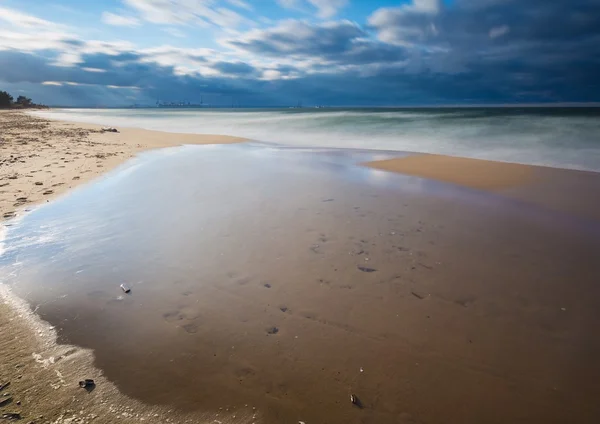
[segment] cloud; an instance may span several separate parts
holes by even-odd
[[[228,3],[235,7],[242,9],[249,10],[249,11],[253,10],[253,7],[249,4],[246,2],[242,0],[227,0]]]
[[[339,10],[346,6],[348,2],[347,0],[308,0],[318,11],[317,16],[321,18],[330,18],[337,14]]]
[[[336,15],[340,9],[344,8],[348,4],[348,0],[306,0],[306,4],[303,0],[277,0],[277,3],[282,7],[286,9],[301,11],[305,11],[305,5],[308,4],[317,9],[316,13],[317,17],[324,19],[330,18]]]
[[[49,21],[25,14],[16,10],[7,8],[0,7],[0,21],[4,21],[9,24],[19,28],[34,28],[40,30],[56,30],[62,27],[62,26]]]
[[[222,28],[231,29],[239,26],[243,24],[249,24],[248,20],[236,12],[224,7],[217,7],[214,1],[210,0],[123,0],[123,3],[139,14],[142,19],[151,23],[173,25],[194,25],[205,26],[209,24],[215,25]],[[239,2],[238,6],[242,4],[244,2]]]
[[[110,12],[104,12],[102,15],[102,22],[108,25],[116,26],[131,27],[136,27],[140,25],[140,21],[137,18],[114,14]]]
[[[489,37],[493,39],[493,38],[497,38],[502,36],[506,34],[510,31],[510,29],[507,25],[503,25],[501,26],[495,27],[489,30]]]
[[[275,56],[297,56],[301,57],[320,56],[327,56],[333,54],[338,54],[351,48],[353,41],[367,34],[358,25],[349,21],[330,22],[314,25],[303,21],[289,20],[281,23],[277,26],[267,29],[253,30],[234,39],[225,40],[226,44],[254,53]]]
[[[223,61],[212,64],[212,68],[218,70],[221,74],[229,76],[248,76],[256,73],[256,69],[250,65],[243,62],[226,62]]]
[[[27,90],[28,95],[39,101],[53,104],[108,105],[155,102],[157,98],[168,100],[196,99],[202,96],[213,104],[231,104],[231,97],[241,98],[241,103],[257,105],[295,104],[300,97],[305,104],[366,104],[371,105],[498,102],[573,101],[599,100],[600,92],[597,76],[600,72],[600,3],[596,0],[557,0],[550,2],[539,0],[456,0],[449,2],[416,0],[408,4],[374,10],[365,26],[346,20],[308,20],[264,21],[264,29],[239,28],[235,35],[225,34],[216,48],[184,48],[171,45],[144,47],[132,42],[83,39],[73,29],[10,9],[10,13],[0,13],[0,21],[9,24],[0,28],[0,82],[3,89]],[[127,0],[127,8],[145,22],[157,21],[156,31],[185,30],[194,25],[218,25],[212,13],[218,14],[221,20],[228,12],[224,5],[240,8],[225,0]]]
[[[387,43],[399,45],[412,45],[418,43],[422,43],[438,35],[438,30],[436,24],[436,16],[440,11],[440,5],[439,0],[413,0],[413,3],[406,4],[399,7],[391,8],[381,8],[374,12],[368,19],[369,25],[377,31],[378,38],[382,41]]]

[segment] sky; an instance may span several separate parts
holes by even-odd
[[[158,101],[185,101],[219,106],[266,107],[294,105],[301,101],[304,106],[396,106],[469,104],[572,102],[600,102],[600,0],[93,0],[0,0],[0,90],[9,91],[13,96],[24,95],[47,105],[105,107],[109,106],[152,105]]]

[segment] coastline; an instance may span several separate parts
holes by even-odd
[[[120,393],[116,386],[105,378],[101,370],[95,368],[93,351],[81,348],[57,343],[57,335],[54,329],[35,314],[26,303],[0,282],[0,384],[10,383],[0,395],[7,393],[12,401],[2,409],[2,413],[19,413],[24,421],[34,423],[111,423],[118,419],[122,422],[197,422],[202,419],[213,420],[198,414],[180,414],[162,407],[150,407]],[[52,121],[32,116],[23,111],[0,111],[0,226],[7,220],[15,217],[28,208],[55,198],[102,175],[143,151],[187,144],[206,144],[237,143],[247,141],[236,137],[211,135],[172,134],[140,129],[119,128],[119,133],[101,132],[101,126],[60,121]],[[78,380],[92,378],[96,383],[95,389],[89,393],[78,387]]]
[[[0,149],[0,218],[8,218],[30,205],[50,200],[81,184],[86,183],[112,169],[141,152],[154,149],[190,144],[222,144],[243,142],[248,140],[236,137],[213,135],[178,134],[130,128],[119,128],[119,133],[103,132],[100,125],[84,124],[61,121],[53,121],[33,116],[21,111],[0,111],[0,125],[2,129]]]
[[[347,272],[342,279],[334,272],[324,274],[312,272],[314,277],[324,278],[315,288],[291,284],[287,290],[297,290],[296,294],[285,301],[290,302],[282,319],[280,314],[285,312],[278,307],[282,299],[276,284],[273,290],[265,290],[261,280],[258,288],[253,289],[253,284],[246,284],[248,278],[239,277],[240,282],[235,282],[235,291],[247,293],[248,298],[255,299],[250,305],[262,305],[263,300],[253,294],[267,292],[267,302],[273,305],[278,322],[275,323],[282,328],[279,336],[268,338],[278,343],[285,343],[287,336],[290,344],[297,343],[293,335],[300,334],[303,350],[307,352],[304,360],[297,363],[306,367],[306,364],[318,363],[319,357],[314,355],[318,345],[312,345],[308,341],[313,337],[316,325],[319,331],[327,331],[328,337],[324,338],[333,352],[338,346],[350,346],[363,339],[354,339],[355,334],[370,334],[371,328],[378,328],[377,316],[389,313],[389,317],[382,322],[394,322],[396,311],[404,311],[401,322],[410,323],[405,329],[402,324],[393,325],[370,341],[379,348],[383,358],[394,352],[401,357],[407,365],[418,361],[424,367],[406,368],[403,375],[414,384],[414,388],[406,388],[402,406],[412,412],[421,412],[421,416],[434,413],[425,409],[433,406],[427,399],[445,399],[447,394],[433,387],[427,387],[427,375],[420,374],[420,369],[429,369],[429,365],[438,370],[434,374],[450,376],[457,380],[464,378],[465,370],[473,379],[471,381],[484,381],[479,379],[488,378],[487,383],[494,383],[493,372],[483,372],[481,366],[492,360],[489,370],[506,369],[507,375],[514,375],[516,370],[532,369],[531,376],[538,376],[537,384],[533,385],[540,394],[540,387],[550,387],[550,377],[540,379],[541,372],[550,368],[539,366],[540,373],[537,373],[538,367],[532,362],[526,362],[532,358],[520,358],[519,366],[504,364],[500,355],[496,358],[497,349],[508,349],[506,359],[522,344],[520,339],[507,335],[513,334],[508,327],[520,334],[512,325],[499,319],[503,316],[497,312],[503,308],[512,309],[509,317],[520,316],[520,325],[536,337],[546,342],[539,346],[549,346],[555,351],[563,346],[579,346],[580,340],[573,336],[573,343],[558,343],[554,333],[550,333],[554,324],[560,328],[572,328],[578,318],[577,310],[588,310],[581,305],[581,300],[574,294],[581,291],[571,289],[561,296],[560,301],[552,298],[544,299],[543,308],[537,310],[515,304],[509,294],[513,292],[504,288],[495,292],[491,283],[493,273],[486,272],[491,268],[479,264],[473,253],[484,252],[483,249],[468,250],[474,241],[475,246],[492,246],[498,256],[511,254],[512,246],[518,246],[525,253],[528,263],[532,259],[536,260],[527,268],[530,274],[523,272],[526,262],[515,262],[514,267],[503,267],[498,270],[508,273],[507,275],[498,277],[496,279],[504,283],[512,281],[511,276],[516,277],[522,275],[536,275],[544,269],[536,265],[542,264],[545,256],[528,256],[521,244],[523,241],[519,235],[529,230],[511,225],[515,222],[508,220],[504,228],[509,231],[501,232],[509,241],[498,240],[484,218],[478,223],[478,217],[473,216],[473,221],[466,221],[466,218],[453,228],[460,230],[465,228],[465,222],[473,225],[472,234],[464,235],[462,232],[452,232],[452,226],[437,234],[437,224],[447,222],[439,219],[436,211],[441,204],[426,198],[423,202],[403,206],[413,210],[410,212],[402,210],[403,218],[394,232],[382,231],[375,244],[367,248],[372,251],[372,259],[379,262],[377,273],[360,275],[366,278],[387,276],[386,284],[369,284],[369,281],[351,274],[354,271],[353,258],[356,256],[347,254],[356,248],[355,241],[343,245],[341,237],[355,236],[362,241],[378,233],[370,225],[377,225],[374,212],[387,210],[390,213],[381,216],[391,216],[391,211],[398,212],[398,205],[393,196],[380,196],[379,200],[364,200],[360,211],[352,209],[357,216],[354,218],[363,223],[351,232],[341,224],[347,222],[339,217],[349,218],[343,204],[355,205],[361,201],[361,193],[354,193],[354,191],[333,190],[332,193],[346,193],[338,197],[329,199],[329,193],[325,191],[316,198],[319,215],[310,215],[311,226],[320,222],[323,225],[320,231],[333,233],[331,245],[322,233],[317,245],[323,252],[313,250],[303,252],[307,256],[297,265],[303,269],[291,272],[290,268],[274,268],[272,278],[265,281],[277,281],[278,276],[285,276],[286,283],[292,280],[305,281],[307,270],[318,270],[322,262],[340,263]],[[161,407],[148,407],[122,395],[113,384],[102,378],[102,371],[91,367],[95,358],[91,351],[56,344],[56,332],[30,311],[28,305],[11,296],[10,292],[1,292],[4,303],[0,304],[0,326],[2,339],[8,342],[0,346],[0,353],[12,352],[6,356],[11,358],[2,365],[2,379],[6,376],[13,381],[9,391],[16,401],[22,401],[22,410],[27,412],[26,420],[31,420],[33,423],[114,422],[117,415],[121,422],[135,422],[143,420],[147,422],[213,422],[214,414],[205,421],[196,416],[177,416]],[[38,136],[54,136],[57,134],[66,138],[60,145],[61,152],[49,159],[46,154],[9,163],[10,170],[19,174],[16,180],[9,180],[10,183],[22,180],[22,184],[30,184],[20,191],[28,188],[35,191],[27,197],[30,202],[19,206],[20,209],[65,192],[70,188],[87,181],[118,165],[144,149],[173,146],[178,144],[196,144],[191,142],[193,138],[205,145],[213,136],[189,136],[191,141],[177,143],[179,134],[155,133],[141,130],[122,130],[123,137],[128,138],[118,142],[113,133],[93,133],[99,127],[95,125],[45,122]],[[41,156],[51,165],[48,173],[49,184],[64,183],[54,187],[56,192],[49,195],[40,194],[35,185],[36,178],[26,177],[27,159],[38,160]],[[328,296],[318,297],[317,290],[338,290],[338,300],[347,299],[358,311],[363,304],[364,310],[379,311],[374,315],[355,314],[353,325],[361,331],[355,330],[348,322],[347,310],[341,302],[336,309],[336,305],[320,305]],[[552,189],[556,181],[515,180],[516,183],[499,188],[497,194],[528,198],[544,189],[531,190],[531,184],[547,184]],[[280,228],[289,229],[290,233],[282,240],[298,237],[297,246],[311,246],[310,233],[303,233],[300,220],[292,220],[299,226],[293,232],[284,219]],[[449,318],[461,334],[466,328],[470,338],[474,339],[474,351],[470,339],[464,346],[455,337],[448,337],[444,325]],[[375,381],[379,384],[384,374],[374,371],[379,366],[373,362],[365,375],[365,392],[367,387],[375,387]],[[522,300],[535,302],[543,287],[517,286]],[[89,395],[75,383],[82,378],[92,378],[98,382],[98,388]],[[379,239],[391,238],[401,231],[403,247],[397,253],[388,249],[396,246],[386,245]],[[440,361],[435,358],[453,352],[452,363],[458,363],[456,373],[450,372],[446,366],[445,359]],[[473,267],[481,270],[481,278],[486,282],[485,286],[461,277],[471,274]],[[437,237],[443,234],[446,242],[452,242],[449,249],[424,244],[434,240],[439,244]],[[68,143],[74,142],[79,154],[75,167],[65,153],[75,148]],[[500,386],[500,397],[505,396],[507,406],[515,399],[502,383]],[[548,324],[542,333],[535,327],[541,310]],[[204,305],[202,312],[205,318],[211,316],[211,308],[221,309],[218,302]],[[430,356],[410,352],[413,347],[423,348],[437,346],[437,349],[429,350]],[[470,271],[466,274],[455,273],[453,277],[453,267],[465,263]],[[496,338],[488,338],[488,334],[497,334],[504,337],[503,348],[494,345]],[[553,198],[560,207],[566,196],[576,195],[563,190],[561,195]],[[386,339],[402,340],[403,343],[392,345],[395,348],[390,352]],[[327,368],[326,381],[337,381],[334,371]],[[380,300],[385,296],[388,302],[396,301],[381,311]],[[481,261],[490,260],[490,265],[494,265],[495,255],[486,255],[478,259]],[[401,269],[403,274],[411,273],[408,282],[395,274]],[[474,209],[465,204],[461,209],[467,217]],[[436,257],[436,252],[445,254],[439,257],[440,262],[428,262],[427,255],[431,255],[431,261]],[[266,384],[276,380],[273,373],[263,377]],[[438,407],[440,416],[446,415],[447,404]],[[312,386],[311,389],[304,391],[312,396],[320,389]],[[252,275],[252,265],[238,271]],[[332,256],[325,256],[327,261],[321,260],[328,245]],[[18,193],[3,193],[10,202]],[[388,290],[408,291],[402,295],[389,293]],[[365,365],[361,362],[350,366],[357,374],[358,366]],[[564,257],[562,249],[554,251],[556,257]],[[421,308],[427,308],[432,317],[424,316]],[[463,385],[463,394],[467,394],[472,386]],[[345,366],[341,365],[336,372],[346,374]],[[586,269],[585,257],[580,261],[581,269]],[[409,266],[415,259],[426,263],[413,263],[419,267]],[[275,356],[266,355],[260,360],[267,361]],[[569,275],[574,276],[578,267],[574,266]],[[521,382],[523,391],[528,387],[524,379]],[[340,348],[340,355],[352,351]],[[555,321],[554,314],[563,314],[560,319]],[[141,145],[136,137],[146,137]],[[275,257],[277,252],[270,252],[266,257]],[[498,307],[489,307],[490,302],[497,302]],[[445,284],[435,286],[436,278]],[[343,280],[344,286],[336,287],[337,282]],[[286,384],[276,390],[287,391]],[[567,396],[570,393],[566,390],[558,395]],[[26,148],[35,142],[29,138]],[[308,203],[302,200],[298,206],[306,206]],[[244,224],[236,234],[243,234]],[[488,331],[491,324],[498,331]],[[54,142],[53,147],[47,147],[49,151],[60,143]],[[427,219],[429,213],[438,219]],[[575,257],[566,263],[577,263]],[[413,248],[418,258],[412,259]],[[228,339],[222,343],[229,349]],[[485,415],[485,408],[481,407],[481,416]],[[482,315],[487,315],[484,322],[480,322]],[[538,397],[537,400],[548,400],[548,397]],[[81,174],[77,180],[68,179]],[[513,269],[517,272],[514,276],[509,273]],[[359,235],[356,232],[363,228],[364,232]],[[577,251],[578,245],[568,251]],[[541,280],[550,281],[550,275]],[[564,313],[573,311],[573,317]],[[555,338],[546,338],[546,332]],[[581,175],[568,172],[564,175]],[[411,219],[416,227],[411,229]],[[244,309],[244,302],[237,306]],[[334,223],[330,218],[338,216]],[[242,350],[236,341],[236,349]],[[411,348],[405,351],[405,343]],[[96,154],[106,155],[100,159]],[[366,319],[369,325],[360,322]],[[222,416],[217,419],[227,422]],[[428,422],[443,422],[430,419]],[[51,138],[44,140],[52,144]],[[542,239],[554,243],[553,239]],[[239,324],[230,323],[232,328]],[[248,423],[254,421],[248,416]],[[413,422],[410,416],[405,420]],[[2,176],[7,175],[2,168]],[[552,264],[561,263],[557,259]],[[164,383],[167,391],[169,383]],[[427,392],[419,390],[427,387]],[[451,257],[446,254],[454,251]],[[200,298],[210,299],[209,295]],[[282,201],[284,196],[276,197]],[[258,367],[260,371],[268,368]],[[299,368],[303,370],[310,370],[311,368]],[[316,374],[312,377],[322,379]],[[591,290],[588,286],[581,289]],[[417,401],[422,407],[415,406]],[[389,263],[383,259],[389,257]],[[260,260],[251,262],[260,264]],[[13,338],[19,334],[19,340]],[[569,402],[574,402],[571,398],[567,398]],[[560,404],[560,398],[554,404]],[[567,179],[567,186],[572,183]],[[212,311],[217,316],[219,311]],[[341,327],[334,325],[337,321]],[[288,387],[293,390],[294,384]],[[350,193],[354,193],[356,197],[352,197]],[[454,284],[446,284],[450,280]],[[239,422],[240,414],[235,422]],[[388,362],[392,363],[391,355]],[[307,375],[306,371],[299,374]],[[60,157],[65,157],[62,163]],[[321,216],[320,221],[315,216]],[[37,419],[41,415],[45,418]],[[77,174],[67,172],[75,171]]]

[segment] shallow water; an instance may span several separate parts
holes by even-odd
[[[223,414],[230,411],[245,419],[254,414],[265,422],[393,423],[402,422],[597,422],[600,412],[595,397],[598,389],[600,341],[597,333],[600,265],[594,252],[600,251],[598,224],[501,197],[440,183],[354,166],[356,162],[387,158],[390,153],[277,148],[258,145],[221,146],[190,146],[146,153],[99,180],[32,212],[8,228],[0,263],[0,276],[46,320],[57,327],[61,340],[94,349],[98,366],[127,394],[147,402]],[[363,410],[350,404],[349,394],[359,396]],[[124,282],[133,289],[126,295],[118,286]]]

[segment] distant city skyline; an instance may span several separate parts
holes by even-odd
[[[216,106],[269,107],[302,104],[306,106],[397,106],[599,102],[600,93],[600,0],[372,0],[282,0],[262,1],[236,0],[100,0],[86,3],[77,0],[0,0],[0,88],[15,96],[24,95],[44,104],[68,106],[107,106],[152,105],[158,101],[204,103]]]

